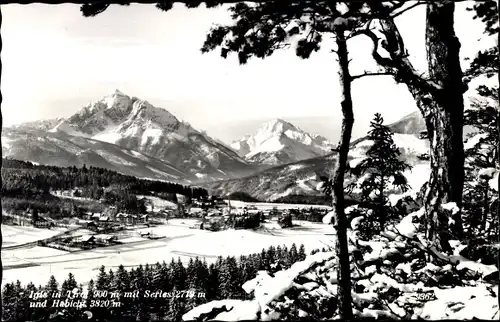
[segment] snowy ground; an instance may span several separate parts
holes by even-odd
[[[331,209],[331,206],[316,205],[304,204],[286,204],[274,203],[252,202],[245,202],[241,201],[231,200],[230,202],[232,206],[239,208],[254,206],[259,210],[272,210],[275,206],[278,210],[283,209],[295,209],[312,208],[310,207],[321,209]],[[228,200],[225,201],[228,202]]]
[[[2,237],[3,239],[2,244],[2,248],[20,245],[30,243],[57,235],[64,231],[64,228],[42,229],[26,226],[21,226],[1,225]]]
[[[95,278],[99,267],[104,264],[107,268],[116,268],[121,264],[127,267],[131,267],[141,264],[169,261],[173,258],[180,257],[182,261],[187,262],[190,258],[198,256],[206,258],[207,262],[215,261],[217,256],[242,255],[260,252],[264,248],[285,244],[289,247],[294,243],[298,245],[304,244],[308,252],[313,249],[333,245],[333,228],[327,225],[304,222],[295,222],[301,226],[288,229],[282,229],[274,223],[267,223],[259,230],[230,230],[214,232],[188,228],[195,224],[197,220],[171,219],[168,224],[155,227],[138,229],[120,237],[127,244],[74,252],[71,253],[44,247],[35,247],[10,250],[2,250],[2,259],[4,267],[3,276],[3,283],[14,281],[18,279],[23,283],[33,281],[40,284],[46,283],[50,275],[54,275],[59,282],[65,279],[69,272],[73,273],[78,281],[87,283],[91,278]],[[23,231],[18,231],[18,235],[13,234],[10,226],[1,226],[4,233],[4,243],[22,243],[24,236]],[[156,235],[166,236],[166,238],[157,240],[141,239],[139,234],[149,232]],[[30,230],[26,230],[28,241],[36,238],[29,234]],[[49,237],[40,233],[38,239]]]

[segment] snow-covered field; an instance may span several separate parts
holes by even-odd
[[[272,210],[275,206],[278,210],[283,209],[301,209],[313,207],[313,208],[326,209],[331,209],[330,206],[319,205],[301,204],[287,204],[275,203],[253,202],[245,202],[241,201],[231,200],[230,202],[232,206],[239,208],[254,206],[259,210]],[[229,200],[224,200],[227,202]]]
[[[180,257],[182,261],[187,262],[190,258],[198,256],[206,258],[207,262],[215,261],[217,256],[236,256],[260,252],[263,248],[285,244],[289,247],[294,243],[298,245],[304,244],[308,252],[313,249],[333,245],[333,228],[327,225],[304,222],[297,222],[301,226],[288,229],[281,229],[276,224],[270,223],[258,230],[230,230],[214,232],[188,228],[195,224],[197,220],[173,219],[166,225],[148,228],[142,228],[131,232],[130,236],[119,239],[127,244],[74,252],[71,253],[44,247],[36,247],[10,250],[2,250],[2,258],[4,267],[3,276],[3,283],[19,280],[23,283],[34,282],[38,284],[46,283],[50,275],[54,275],[58,281],[64,280],[71,271],[78,281],[85,284],[92,278],[96,277],[98,268],[103,264],[108,268],[115,268],[122,264],[126,267],[130,267],[142,264],[166,261]],[[17,235],[13,234],[10,226],[1,226],[4,232],[4,243],[22,243],[24,234],[19,229]],[[136,237],[142,233],[148,233],[167,237],[162,239],[155,240],[143,239]],[[28,231],[28,240],[47,238],[41,233],[36,238]]]
[[[17,246],[23,244],[31,243],[40,240],[52,237],[59,234],[65,230],[64,228],[60,229],[42,229],[26,226],[21,226],[1,225],[2,237],[3,238],[2,245],[3,248],[13,246]]]

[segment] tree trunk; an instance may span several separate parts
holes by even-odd
[[[427,220],[429,224],[428,231],[428,236],[434,246],[443,251],[450,251],[448,221],[440,207],[444,203],[455,202],[459,208],[462,204],[462,195],[464,180],[464,154],[463,139],[464,107],[463,96],[464,86],[462,80],[463,74],[461,69],[459,55],[460,43],[454,32],[454,14],[455,4],[451,1],[444,0],[427,4],[426,29],[426,42],[428,66],[430,78],[439,88],[433,95],[429,113],[426,117],[430,143],[431,175],[425,202]],[[458,230],[456,234],[462,234]]]
[[[449,241],[450,235],[447,215],[441,211],[441,205],[450,202],[454,202],[461,208],[464,177],[463,118],[464,107],[463,96],[466,87],[463,83],[459,55],[460,43],[454,32],[454,2],[449,0],[438,0],[427,3],[426,30],[426,43],[429,77],[422,77],[411,64],[406,51],[403,40],[396,25],[392,19],[381,19],[380,23],[386,37],[386,47],[392,59],[387,60],[379,55],[376,50],[378,45],[376,35],[365,32],[374,42],[373,58],[382,66],[392,71],[396,71],[396,79],[406,84],[425,120],[430,143],[431,174],[425,198],[426,220],[426,229],[428,237],[439,250],[450,251]],[[454,233],[459,236],[464,232],[460,221]]]
[[[488,196],[489,189],[489,181],[486,181],[486,185],[484,189],[483,206],[482,226],[482,231],[484,231],[485,232],[487,220],[488,220],[489,206],[489,194]],[[491,230],[491,227],[488,229]]]
[[[500,144],[497,144],[497,170],[500,170]],[[500,211],[497,211],[497,217],[498,221],[497,223],[498,227],[497,234],[500,244]],[[497,0],[497,9],[499,24],[500,26],[500,0]],[[497,294],[500,294],[500,269],[498,273],[499,274],[498,279]],[[497,267],[500,267],[500,247],[497,254]],[[498,133],[500,133],[500,115],[497,115],[497,123]],[[497,36],[497,46],[500,46],[500,29]],[[498,319],[500,320],[500,296],[498,296],[498,301],[499,315]],[[500,99],[500,86],[498,89],[498,96]],[[500,85],[500,73],[498,73],[498,80]],[[500,57],[500,49],[499,51],[499,59]]]
[[[333,183],[332,196],[336,219],[334,225],[337,234],[336,249],[339,264],[338,273],[339,280],[338,289],[339,312],[341,320],[349,320],[353,318],[352,309],[352,302],[350,272],[350,261],[348,249],[347,230],[347,220],[345,215],[344,194],[344,176],[346,169],[350,142],[354,120],[351,92],[351,78],[348,67],[349,61],[346,40],[343,29],[339,28],[336,32],[337,54],[340,67],[339,72],[339,77],[341,85],[341,105],[343,117],[339,148],[338,160],[335,166]]]
[[[384,175],[385,174],[381,173],[380,192],[380,199],[379,203],[378,214],[377,215],[379,220],[380,230],[382,232],[384,228],[385,224],[385,216],[387,216],[385,205],[384,200],[385,202],[384,193],[384,188],[385,184]]]

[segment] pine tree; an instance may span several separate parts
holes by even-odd
[[[498,221],[497,215],[498,209],[498,193],[492,188],[490,183],[500,171],[498,147],[500,145],[498,124],[499,120],[498,103],[498,87],[488,87],[483,85],[477,88],[478,96],[472,100],[470,108],[465,113],[466,124],[474,128],[475,132],[469,135],[466,145],[466,160],[465,165],[466,177],[464,188],[464,206],[468,236],[472,239],[480,239],[486,242],[488,238],[491,241],[496,240],[498,235],[494,223]]]
[[[206,297],[207,300],[210,301],[222,299],[220,295],[219,278],[219,276],[220,272],[219,267],[212,263],[209,267],[208,272],[207,286]]]
[[[16,315],[18,299],[18,295],[16,292],[14,283],[8,283],[4,285],[2,292],[2,320],[7,321],[13,321],[16,319]]]
[[[107,274],[106,269],[104,265],[103,265],[99,268],[99,272],[94,286],[96,294],[100,294],[101,292],[106,291],[110,288],[111,284],[108,273]],[[106,308],[102,307],[96,307],[94,311],[92,312],[96,315],[95,316],[99,318],[104,319],[108,317],[110,312]],[[95,300],[103,300],[105,299],[98,296],[95,296]]]
[[[292,265],[299,260],[299,256],[297,248],[295,243],[293,243],[289,251],[288,256],[288,261],[290,266]]]
[[[172,280],[175,288],[179,290],[185,290],[187,285],[187,276],[186,269],[180,259],[179,257],[175,262],[172,258],[170,269],[172,273]]]
[[[240,273],[238,270],[238,265],[236,259],[233,257],[227,257],[224,261],[219,276],[219,280],[220,290],[222,298],[234,298],[240,295],[241,284],[239,284],[240,279]]]
[[[123,265],[120,265],[117,270],[112,285],[112,289],[120,295],[117,301],[121,303],[120,307],[116,308],[117,315],[119,316],[123,314],[130,306],[130,298],[123,297],[125,292],[130,292],[131,289],[130,284],[130,278],[129,273],[125,269]]]
[[[406,192],[409,188],[409,186],[403,172],[407,170],[411,169],[410,165],[400,158],[400,152],[393,140],[393,134],[390,128],[383,124],[383,117],[377,112],[374,118],[370,125],[371,129],[368,133],[367,139],[372,141],[373,143],[368,150],[364,159],[351,169],[352,173],[359,178],[366,174],[357,185],[361,192],[361,197],[362,205],[371,208],[373,216],[378,222],[378,227],[372,227],[371,232],[375,233],[384,229],[387,221],[390,217],[392,212],[390,205],[388,205],[388,196],[387,191],[390,187],[398,189],[402,192]]]
[[[305,260],[306,256],[306,252],[304,244],[301,244],[299,248],[298,255],[298,261],[302,261]]]
[[[182,319],[183,314],[186,312],[184,298],[182,297],[172,297],[169,301],[169,310],[167,314],[167,317],[169,321],[181,321]],[[183,291],[176,288],[173,289],[173,294],[177,294],[179,292]]]
[[[61,290],[63,294],[63,296],[66,296],[67,292],[70,292],[78,288],[78,284],[74,277],[74,275],[70,272],[68,275],[68,277],[63,283],[61,287]]]
[[[30,302],[33,300],[29,298],[31,292],[37,292],[38,288],[31,282],[27,284],[25,291],[22,297],[23,308],[25,309],[24,320],[28,321],[37,320],[40,316],[39,308],[30,308]]]
[[[94,312],[94,310],[90,308],[91,306],[91,302],[95,299],[94,295],[95,287],[95,283],[93,279],[91,279],[88,284],[87,289],[86,306],[88,309],[89,307],[93,314]]]
[[[193,258],[190,258],[186,270],[187,281],[186,279],[187,287],[190,288],[194,288],[195,286],[195,267]]]
[[[99,269],[99,271],[97,279],[95,283],[96,291],[104,291],[110,288],[110,282],[108,274],[107,275],[105,266],[101,266]]]
[[[271,245],[268,249],[266,253],[266,256],[269,260],[269,266],[266,267],[266,270],[271,271],[275,271],[274,267],[276,266],[276,249],[275,247]]]

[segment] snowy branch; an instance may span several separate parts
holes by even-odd
[[[417,236],[410,238],[401,233],[393,226],[393,232],[402,237],[421,250],[434,257],[448,263],[454,265],[459,265],[472,271],[479,273],[484,277],[493,274],[499,270],[493,265],[487,265],[475,262],[458,255],[446,255],[440,252],[433,246],[427,247],[419,240]]]

